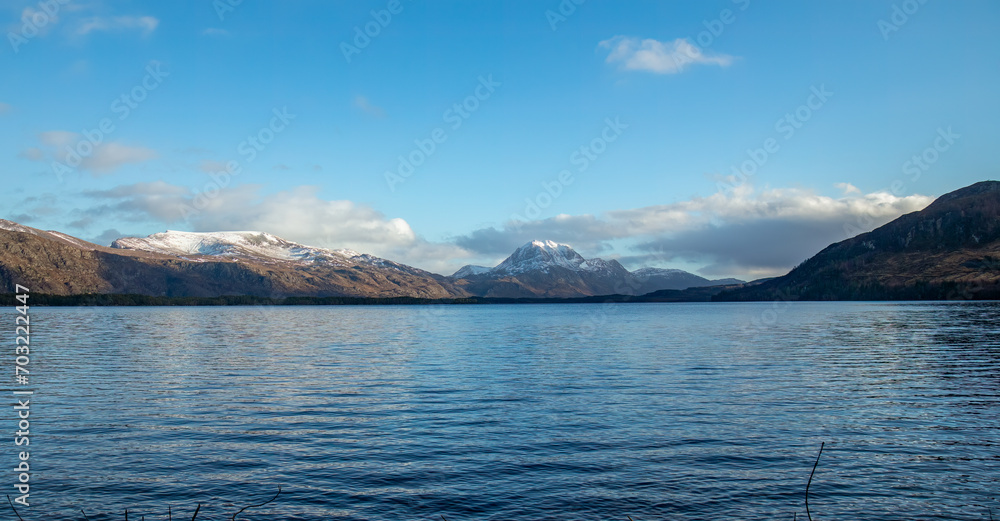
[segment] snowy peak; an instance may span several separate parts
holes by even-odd
[[[27,227],[15,222],[4,219],[0,219],[0,229],[17,232],[24,233],[30,233],[35,234],[34,229]]]
[[[144,238],[121,238],[112,243],[112,248],[128,249],[179,256],[208,256],[241,259],[306,263],[328,262],[338,264],[346,264],[350,261],[365,261],[365,256],[350,250],[333,250],[311,247],[292,242],[267,233],[250,231],[238,232],[217,232],[207,233],[185,232],[168,230],[167,232],[154,234]]]
[[[457,279],[484,274],[490,272],[492,268],[475,265],[466,265],[461,268],[452,275],[451,278]]]
[[[561,267],[576,271],[585,269],[586,260],[568,245],[549,241],[543,241],[535,240],[520,247],[509,257],[491,271],[495,273],[509,275],[539,270],[546,271],[552,267]]]
[[[617,260],[607,261],[599,258],[585,259],[569,245],[547,240],[535,240],[520,247],[499,265],[493,268],[469,265],[462,268],[450,277],[454,279],[466,278],[472,276],[488,276],[503,277],[534,272],[546,273],[555,268],[561,268],[576,272],[586,272],[598,274],[629,275]]]

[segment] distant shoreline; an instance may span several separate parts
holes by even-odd
[[[744,302],[777,302],[768,300],[752,301],[713,300],[713,296],[720,292],[718,287],[681,290],[666,290],[642,296],[617,295],[565,298],[504,298],[476,297],[435,299],[410,297],[393,297],[379,298],[338,296],[332,297],[287,297],[275,298],[243,295],[211,297],[171,297],[130,294],[92,294],[70,295],[32,294],[30,305],[46,307],[137,307],[204,306],[224,307],[229,306],[397,306],[430,305],[551,304],[618,304],[641,303],[721,303]],[[798,300],[785,302],[926,302],[999,301],[994,299],[882,299],[860,300]],[[3,294],[4,301],[12,301],[15,294]]]
[[[410,297],[390,297],[380,298],[358,297],[290,297],[276,298],[253,296],[183,297],[169,297],[128,294],[53,295],[36,293],[31,296],[31,306],[68,307],[103,307],[112,306],[135,307],[178,306],[300,306],[304,305],[327,306],[345,305],[352,306],[457,305],[520,304],[614,303],[673,302],[710,302],[710,296],[701,300],[660,297],[617,295],[569,298],[494,298],[478,297],[437,299]],[[5,294],[5,300],[13,300],[14,294]]]

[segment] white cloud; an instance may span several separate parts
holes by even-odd
[[[618,253],[626,254],[622,261],[634,267],[674,261],[701,264],[703,274],[750,277],[780,275],[830,244],[882,225],[903,214],[922,209],[932,202],[932,198],[918,195],[900,197],[884,192],[846,195],[837,199],[801,189],[776,189],[757,191],[747,184],[733,191],[671,204],[608,212],[602,215],[562,215],[538,221],[506,223],[501,229],[485,228],[455,239],[458,246],[483,255],[498,255],[532,239],[550,239],[571,244],[586,255],[594,255],[617,246]]]
[[[641,39],[633,37],[617,36],[599,43],[600,47],[608,49],[607,63],[620,63],[623,69],[630,70],[646,71],[661,74],[675,74],[681,72],[690,65],[698,64],[715,65],[722,67],[729,66],[735,58],[724,54],[708,54],[686,39],[680,38],[670,42],[661,42],[654,39]]]
[[[834,186],[841,190],[846,195],[855,193],[860,194],[862,191],[855,186],[849,183],[838,183]]]
[[[385,113],[383,109],[370,103],[370,101],[364,96],[358,96],[353,99],[353,105],[368,114],[379,118],[384,117]]]
[[[70,146],[80,139],[80,135],[76,133],[67,131],[47,131],[39,134],[39,139],[42,144],[47,146],[56,147]]]
[[[801,189],[776,189],[756,190],[748,184],[729,192],[662,205],[613,211],[598,215],[560,215],[547,219],[480,229],[442,244],[425,240],[402,218],[390,217],[370,207],[350,201],[321,199],[318,187],[304,186],[265,195],[259,186],[243,185],[198,194],[189,188],[160,181],[128,185],[89,194],[99,205],[83,212],[97,223],[150,222],[190,231],[261,230],[308,245],[353,249],[447,275],[466,263],[492,265],[509,255],[515,248],[533,239],[550,239],[571,244],[586,256],[619,257],[631,269],[646,265],[665,266],[702,266],[701,274],[714,277],[734,276],[746,279],[780,275],[828,245],[879,226],[903,214],[923,209],[933,198],[917,195],[902,197],[883,192],[832,197]]]
[[[39,134],[39,141],[43,148],[31,147],[21,152],[20,157],[35,161],[57,161],[68,167],[88,171],[96,175],[108,174],[127,164],[137,164],[159,157],[155,151],[144,147],[128,146],[118,142],[107,142],[93,147],[81,134],[65,131],[47,131]]]
[[[332,248],[349,248],[440,273],[452,273],[463,259],[469,257],[469,252],[455,245],[432,243],[420,238],[404,219],[388,217],[370,207],[345,200],[326,200],[318,197],[319,187],[303,186],[263,196],[258,186],[246,185],[214,191],[215,197],[200,196],[188,188],[159,181],[121,186],[110,190],[88,193],[90,197],[99,200],[104,204],[87,212],[94,217],[113,217],[138,222],[151,220],[159,223],[193,231],[265,231],[287,239],[309,245]]]
[[[47,12],[28,5],[21,12],[21,23],[13,25],[8,29],[16,34],[21,34],[25,26],[34,28],[37,32],[37,36],[45,36],[49,34],[51,30],[59,21],[59,10],[52,12]]]
[[[96,147],[91,155],[83,159],[80,165],[80,169],[89,170],[97,174],[108,174],[127,164],[138,164],[156,158],[158,153],[150,149],[142,147],[131,147],[115,142],[110,142]]]
[[[228,36],[231,34],[227,30],[219,28],[210,27],[203,30],[200,34],[207,36]]]
[[[227,168],[226,162],[221,161],[209,160],[202,160],[199,165],[199,170],[206,173],[210,173],[225,172]]]
[[[134,30],[140,30],[144,36],[152,33],[159,26],[159,20],[151,16],[116,16],[112,17],[102,16],[91,16],[81,20],[75,32],[79,36],[85,36],[95,31]]]
[[[18,157],[32,161],[43,161],[45,156],[44,152],[40,149],[36,147],[29,147],[18,154]]]

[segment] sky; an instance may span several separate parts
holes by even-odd
[[[851,0],[820,2],[746,0],[652,1],[595,0],[415,1],[411,0],[341,1],[187,0],[147,2],[104,0],[6,0],[0,7],[0,72],[0,179],[5,188],[0,217],[38,228],[57,230],[104,245],[121,236],[142,236],[164,231],[263,231],[312,246],[351,248],[447,275],[466,264],[494,266],[520,245],[535,239],[568,243],[586,257],[617,259],[631,270],[645,266],[685,269],[710,278],[779,276],[830,244],[925,207],[937,196],[997,176],[1000,57],[1000,3],[982,0]]]

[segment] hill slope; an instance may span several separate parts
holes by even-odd
[[[249,295],[266,297],[311,296],[396,297],[442,298],[465,295],[445,278],[415,268],[346,250],[325,250],[307,247],[257,232],[238,232],[226,234],[158,234],[145,239],[127,238],[115,242],[116,248],[106,248],[56,232],[47,232],[0,219],[0,283],[10,288],[18,282],[35,292],[62,295],[89,293],[127,293],[157,296],[211,297],[223,295]]]
[[[986,181],[946,194],[921,211],[905,215],[875,230],[829,246],[784,276],[756,285],[724,292],[713,299],[719,301],[788,300],[917,300],[1000,299],[1000,181]]]

